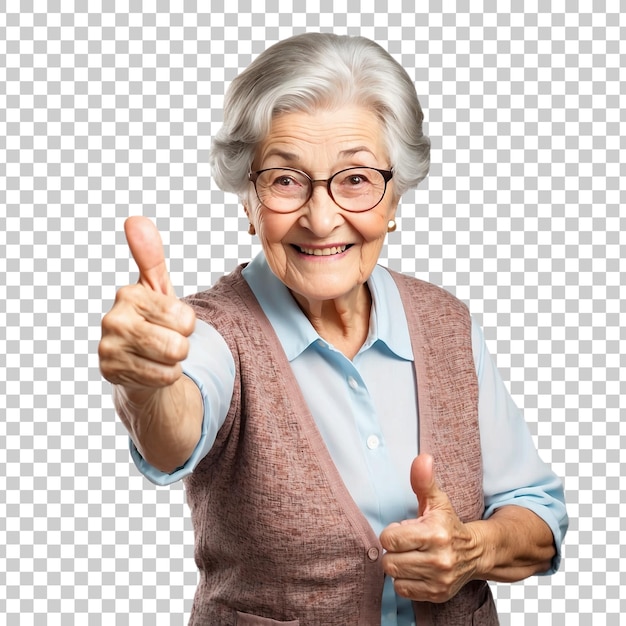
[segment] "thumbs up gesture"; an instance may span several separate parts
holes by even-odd
[[[100,368],[104,377],[112,383],[123,386],[127,393],[142,393],[171,385],[179,379],[182,373],[180,363],[187,355],[189,346],[187,337],[192,333],[195,326],[195,315],[192,308],[177,299],[167,271],[162,242],[159,233],[151,221],[143,217],[130,217],[125,224],[125,231],[130,250],[139,270],[139,279],[136,285],[123,287],[118,291],[114,305],[109,313],[102,319],[102,338],[99,346]]]
[[[475,577],[481,553],[479,538],[472,526],[461,522],[454,510],[447,495],[438,486],[435,475],[432,456],[421,453],[414,461],[411,468],[411,486],[417,497],[419,506],[417,519],[411,519],[389,525],[381,534],[380,541],[386,552],[383,557],[384,572],[393,578],[396,591],[399,595],[418,601],[443,602],[454,596],[464,585]]]

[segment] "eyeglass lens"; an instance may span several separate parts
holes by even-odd
[[[327,181],[313,181],[303,172],[291,169],[272,168],[260,172],[255,182],[257,194],[261,202],[267,207],[274,211],[283,212],[295,211],[305,204],[312,196],[314,183],[325,182],[332,198],[340,207],[355,212],[369,210],[379,203],[384,195],[386,186],[385,177],[378,171],[371,168],[350,168],[336,173]]]

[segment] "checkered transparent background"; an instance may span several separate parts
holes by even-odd
[[[126,436],[112,409],[108,384],[100,378],[97,355],[101,316],[111,305],[117,287],[137,279],[121,227],[128,214],[152,216],[163,233],[173,281],[180,295],[206,287],[259,249],[233,196],[225,196],[211,183],[206,159],[211,137],[220,125],[224,86],[270,43],[307,29],[366,35],[385,46],[415,78],[433,145],[431,174],[419,190],[404,197],[397,232],[390,235],[382,258],[392,267],[446,286],[467,302],[484,327],[488,343],[517,402],[522,405],[541,454],[565,480],[571,520],[561,571],[556,576],[494,587],[503,624],[618,624],[626,606],[622,591],[626,584],[624,453],[626,434],[623,416],[626,341],[624,205],[626,17],[617,12],[620,2],[563,1],[557,2],[431,2],[234,0],[215,2],[1,1],[0,6],[0,624],[186,624],[196,583],[191,527],[181,484],[167,489],[151,487],[131,465]]]

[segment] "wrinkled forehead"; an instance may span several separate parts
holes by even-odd
[[[357,165],[370,165],[376,167],[389,167],[388,153],[383,124],[375,113],[364,107],[349,105],[338,108],[301,112],[283,112],[273,117],[268,133],[255,149],[254,167],[270,167],[276,165],[291,165],[295,166],[313,163],[322,167]]]

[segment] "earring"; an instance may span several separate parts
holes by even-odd
[[[256,231],[254,225],[251,223],[249,223],[248,234],[252,235],[252,236],[256,234]]]
[[[388,225],[387,232],[390,233],[395,231],[397,227],[395,220],[389,220]]]

